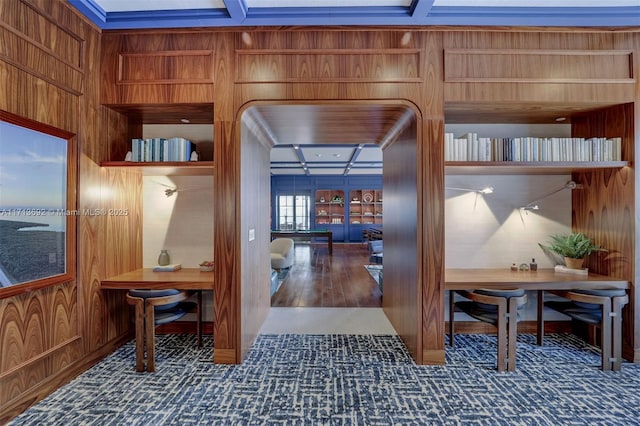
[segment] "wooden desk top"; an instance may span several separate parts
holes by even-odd
[[[197,268],[184,268],[177,271],[169,272],[154,272],[150,267],[129,272],[100,281],[102,289],[124,289],[126,290],[134,288],[143,289],[163,289],[170,288],[196,290],[213,290],[213,272],[202,272]]]
[[[582,288],[600,289],[605,288],[621,288],[626,289],[630,286],[628,281],[607,276],[591,273],[584,275],[556,272],[552,269],[540,269],[536,271],[513,271],[506,269],[445,269],[445,290],[466,290],[480,288],[523,288],[527,290],[569,290],[577,287]]]

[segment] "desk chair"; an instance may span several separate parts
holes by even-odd
[[[126,296],[129,304],[135,307],[136,360],[136,371],[140,372],[145,371],[145,340],[146,342],[146,371],[155,372],[155,329],[157,325],[169,323],[180,319],[195,308],[197,316],[197,345],[201,348],[202,340],[202,291],[182,291],[174,289],[165,290],[130,290]],[[197,303],[187,301],[195,292],[197,296]]]
[[[503,290],[479,289],[473,291],[450,291],[449,297],[450,309],[449,328],[450,346],[454,348],[454,312],[456,308],[481,321],[493,324],[498,330],[497,371],[516,371],[516,345],[518,314],[518,310],[524,306],[527,298],[523,289],[507,289]],[[454,302],[454,293],[459,294],[469,300]]]
[[[552,293],[565,298],[568,301],[548,301],[543,305],[568,316],[574,320],[580,321],[595,326],[600,329],[601,362],[601,369],[605,371],[619,371],[622,363],[622,309],[628,302],[628,297],[624,289],[575,289],[570,291],[553,291]]]

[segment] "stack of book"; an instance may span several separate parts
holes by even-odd
[[[138,139],[132,139],[131,162],[163,162],[190,161],[192,151],[195,146],[190,140],[177,137],[168,139],[160,138]]]

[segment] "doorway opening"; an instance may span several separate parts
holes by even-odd
[[[346,101],[335,103],[254,103],[242,113],[243,128],[251,129],[255,136],[270,152],[283,147],[291,147],[291,161],[270,165],[271,180],[290,178],[296,182],[296,191],[275,191],[272,181],[268,190],[270,207],[269,231],[289,229],[300,230],[337,229],[334,234],[333,254],[327,253],[326,242],[316,238],[295,245],[295,265],[304,265],[298,274],[293,268],[280,286],[279,293],[297,278],[298,288],[273,297],[271,307],[303,307],[308,308],[337,307],[352,309],[367,307],[383,308],[382,291],[377,281],[364,266],[371,263],[367,242],[362,240],[364,225],[375,225],[351,217],[357,210],[348,208],[351,203],[363,205],[363,200],[350,194],[355,184],[345,183],[350,179],[361,180],[357,190],[386,191],[386,156],[383,174],[382,157],[378,166],[379,187],[367,182],[373,173],[374,166],[372,161],[358,165],[351,154],[331,155],[332,163],[321,155],[309,158],[303,152],[310,148],[361,151],[371,146],[382,152],[388,149],[407,153],[406,137],[414,151],[403,159],[416,161],[416,113],[410,106],[400,102],[382,102],[375,104],[359,101]],[[414,214],[411,232],[402,232],[403,238],[409,235],[412,240],[404,243],[393,234],[400,225],[394,221],[392,212],[390,223],[391,251],[397,247],[410,246],[415,254],[416,240],[416,210],[417,166],[396,166],[389,168],[394,176],[404,169],[410,174],[405,178],[397,175],[391,189],[397,192],[405,179],[411,182],[403,198],[410,194],[408,207]],[[317,196],[319,189],[338,189],[342,181],[343,194],[334,199],[344,210],[336,214],[321,210]],[[384,235],[385,264],[387,268],[387,210],[383,213],[371,211],[372,219],[380,215],[379,231]],[[299,183],[304,180],[319,182],[322,178],[336,182],[330,188],[327,184]],[[415,255],[407,258],[413,264],[410,269],[415,280],[417,271]],[[355,302],[358,293],[365,296],[366,302]],[[328,221],[319,221],[318,216],[326,213]],[[324,202],[334,202],[333,196]],[[357,214],[368,214],[362,209]],[[398,140],[403,142],[394,148]]]

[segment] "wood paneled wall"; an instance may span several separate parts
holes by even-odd
[[[75,135],[78,146],[77,210],[114,207],[113,202],[130,210],[130,216],[123,218],[111,218],[101,215],[91,217],[82,215],[76,219],[78,237],[76,278],[70,282],[0,300],[0,424],[6,421],[120,345],[129,334],[129,313],[122,295],[102,293],[98,283],[105,273],[125,272],[140,260],[139,204],[135,197],[141,178],[129,175],[111,176],[97,165],[109,157],[109,145],[125,143],[126,118],[102,106],[99,98],[100,34],[76,15],[66,2],[46,0],[24,1],[0,1],[0,37],[3,41],[0,48],[0,109],[65,130]],[[116,230],[129,233],[118,241],[107,240],[117,236]]]
[[[636,229],[636,214],[634,214],[634,193],[635,189],[634,172],[630,166],[622,169],[596,171],[589,173],[574,173],[573,179],[584,188],[572,191],[572,225],[576,231],[585,233],[610,251],[590,255],[587,259],[587,267],[595,272],[629,280],[634,282],[635,265],[634,252]],[[597,135],[622,138],[622,154],[624,159],[634,162],[634,103],[629,103],[574,117],[572,124],[572,137],[590,137]],[[634,360],[634,342],[638,342],[640,329],[636,328],[640,295],[634,285],[629,292],[629,303],[623,312],[623,357]]]
[[[264,198],[247,199],[251,193],[268,191],[261,185],[244,193],[254,182],[269,180],[266,168],[245,172],[264,159],[266,150],[241,148],[241,112],[254,102],[300,104],[366,102],[408,106],[413,114],[409,125],[385,140],[385,176],[389,170],[389,185],[416,208],[410,212],[397,212],[398,219],[407,213],[415,231],[411,240],[391,242],[389,258],[397,258],[399,267],[389,266],[389,281],[395,285],[385,298],[385,310],[419,363],[444,362],[443,237],[443,135],[445,111],[450,107],[463,116],[499,122],[530,121],[550,117],[537,111],[571,111],[622,104],[623,122],[607,111],[604,129],[625,131],[625,159],[634,160],[638,145],[640,85],[638,81],[640,38],[638,32],[573,30],[523,31],[504,29],[357,28],[219,29],[112,32],[101,34],[85,22],[62,0],[18,0],[0,3],[0,89],[0,109],[77,134],[79,151],[78,208],[129,208],[129,217],[79,217],[77,280],[59,286],[0,301],[0,421],[11,416],[130,337],[128,308],[121,293],[99,291],[100,278],[141,266],[140,176],[134,173],[100,169],[100,162],[126,153],[129,136],[138,132],[147,112],[159,117],[164,109],[213,105],[212,117],[203,120],[214,125],[214,222],[215,299],[214,304],[215,362],[240,363],[264,316],[263,269],[249,264],[256,256],[246,255],[249,229]],[[592,223],[624,223],[598,230],[598,237],[619,249],[630,264],[610,271],[630,277],[634,285],[632,308],[625,318],[625,352],[639,358],[637,298],[635,291],[638,250],[638,175],[631,169],[578,176],[587,186],[588,199],[576,201],[575,228],[589,230]],[[593,114],[573,125],[575,134],[600,130],[601,115]],[[268,241],[268,227],[256,221],[256,240]],[[541,69],[515,65],[533,62],[545,63]],[[582,71],[567,68],[576,60],[584,65]],[[409,230],[390,222],[400,235]],[[606,187],[601,197],[590,186]],[[394,196],[385,183],[385,199]],[[411,157],[412,168],[399,165]],[[616,220],[604,217],[616,211]]]

